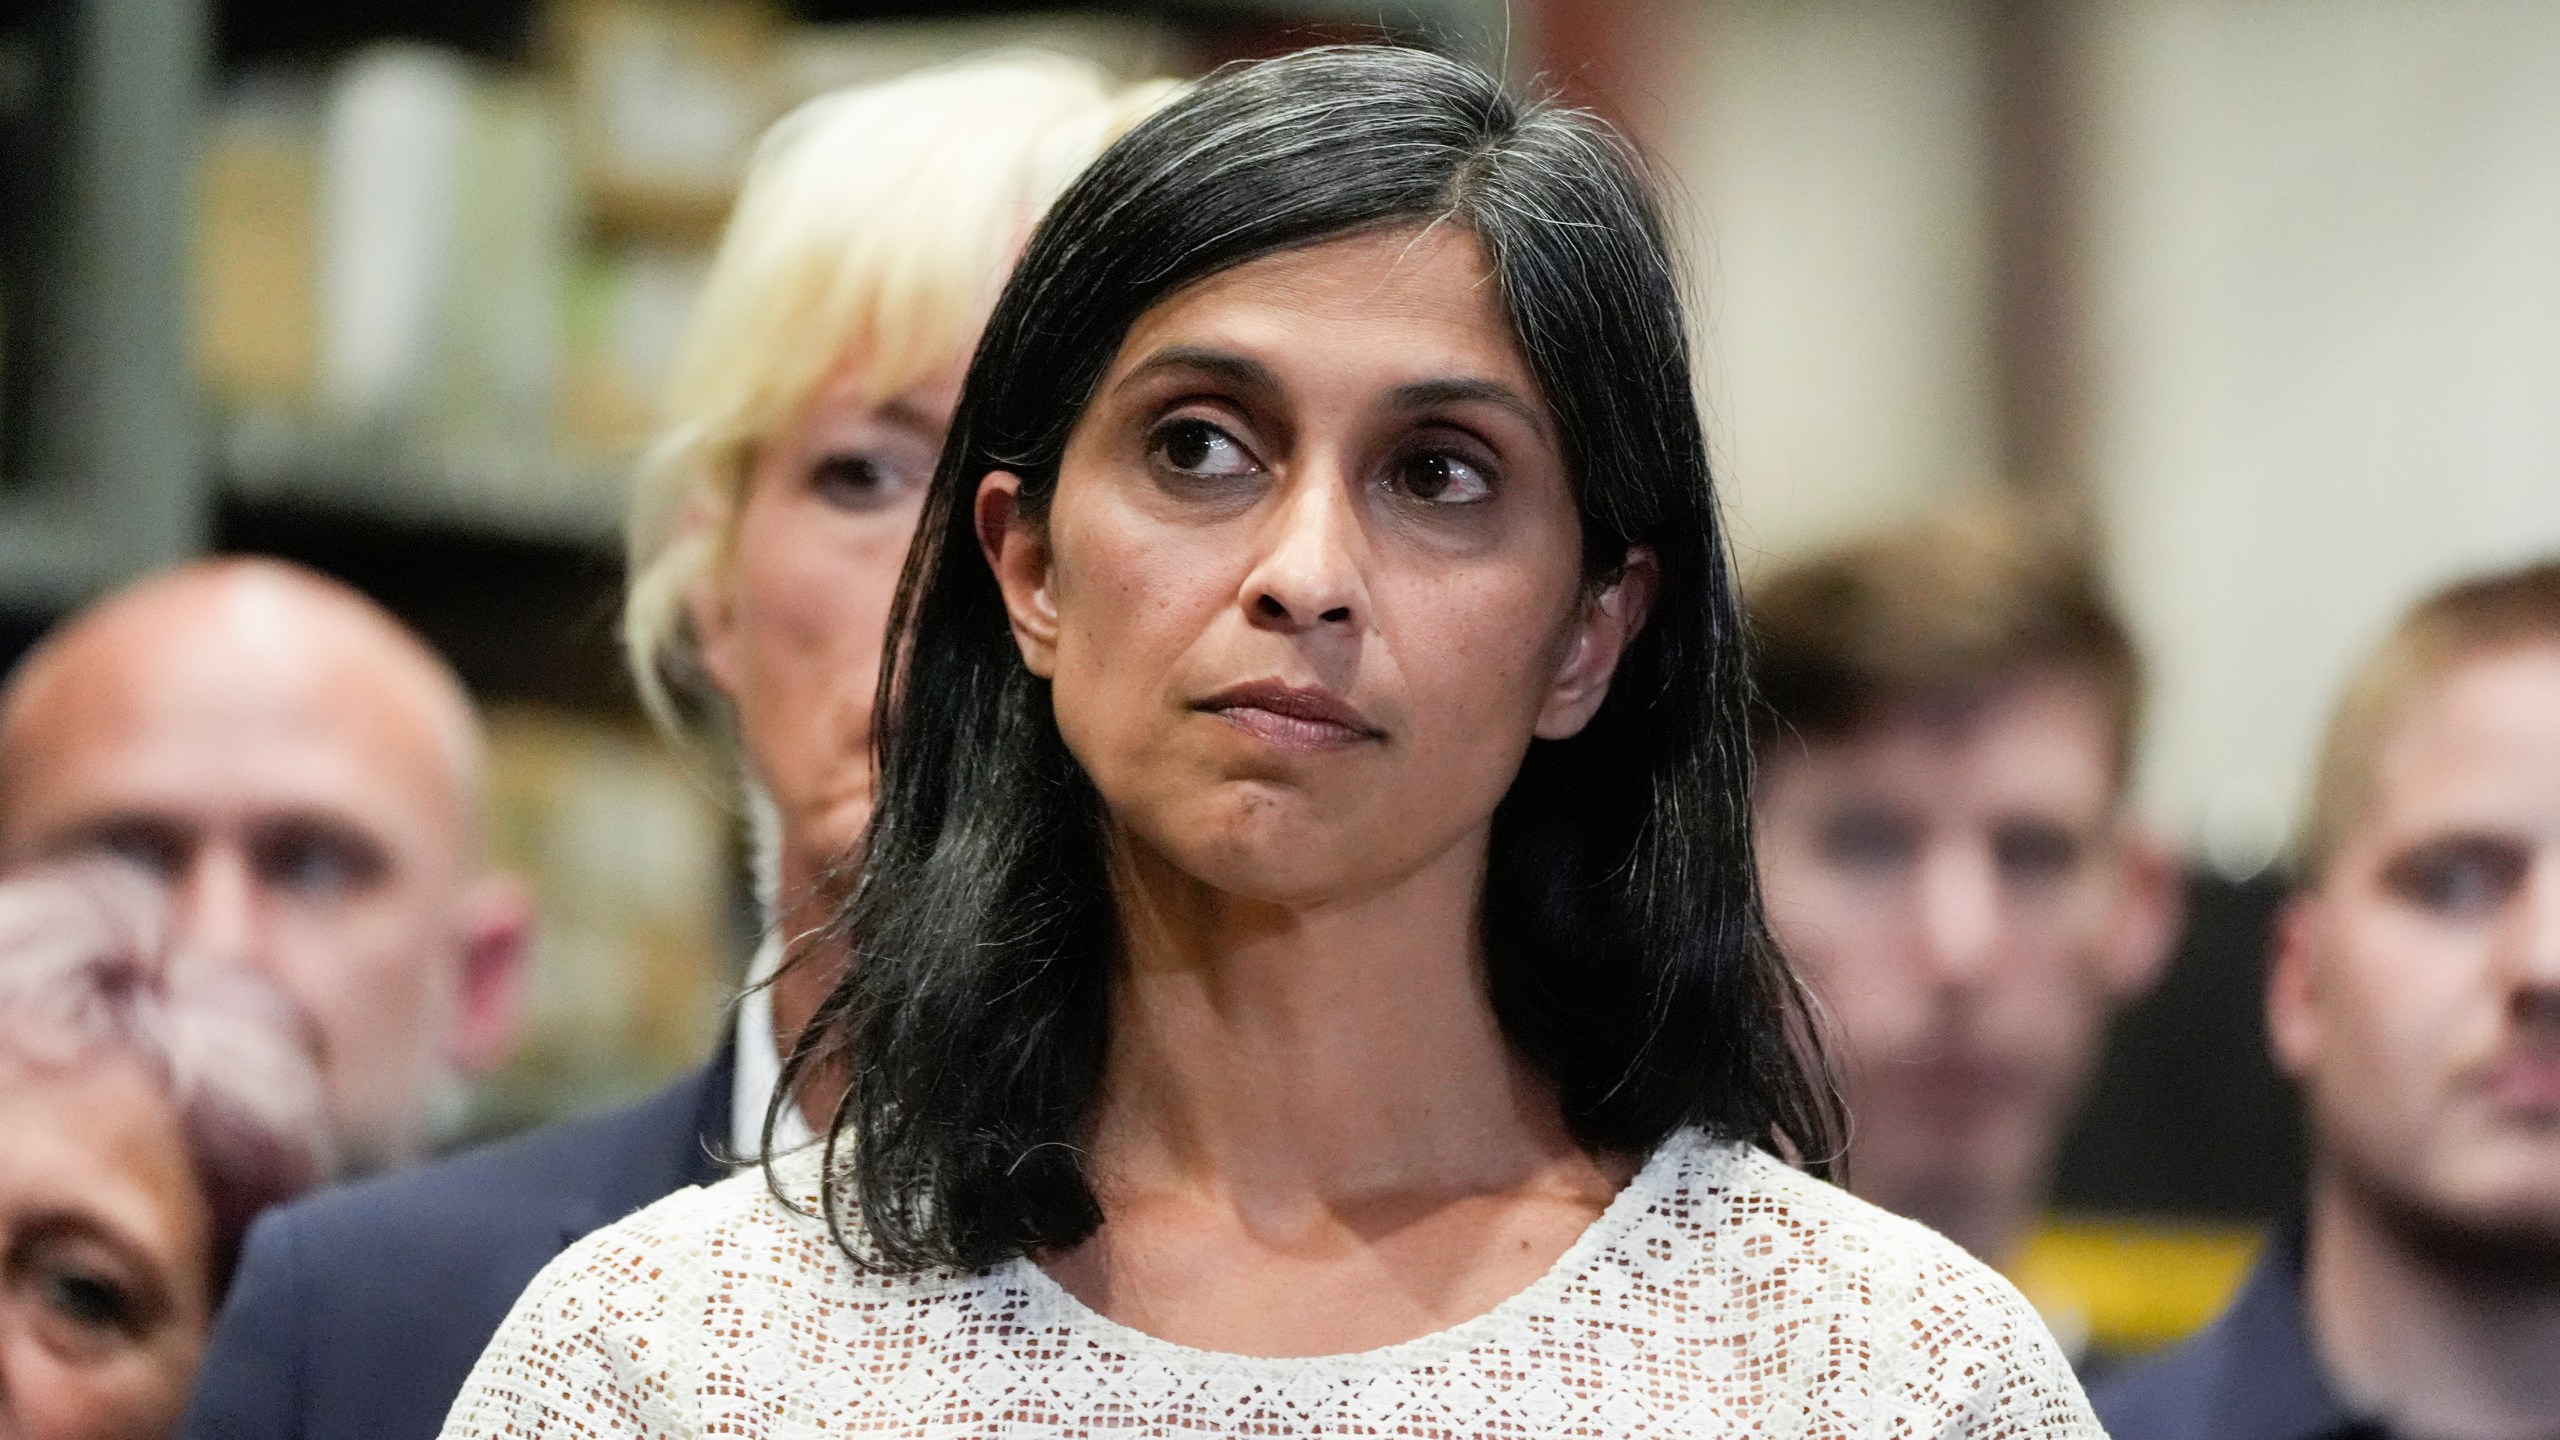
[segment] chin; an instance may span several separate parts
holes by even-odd
[[[848,855],[861,838],[870,813],[871,797],[867,790],[856,794],[839,794],[819,796],[789,821],[788,833],[791,846],[807,860],[822,866],[832,865]]]
[[[2542,1231],[2560,1245],[2560,1139],[2548,1135],[2531,1138],[2500,1136],[2478,1146],[2476,1153],[2461,1157],[2459,1181],[2448,1187],[2460,1210],[2479,1216],[2484,1225]]]
[[[1278,843],[1264,836],[1215,837],[1168,851],[1166,858],[1190,878],[1216,891],[1243,900],[1279,904],[1309,903],[1340,895],[1350,888],[1349,879],[1340,866],[1333,864],[1327,847]]]
[[[1320,827],[1279,827],[1257,824],[1194,831],[1158,848],[1159,856],[1191,881],[1235,900],[1273,905],[1302,906],[1349,898],[1374,887],[1382,875],[1371,854],[1345,844],[1340,834]]]
[[[2389,1175],[2376,1166],[2348,1176],[2390,1229],[2438,1263],[2494,1277],[2542,1277],[2545,1283],[2560,1284],[2560,1147],[2544,1136],[2535,1144],[2518,1144],[2519,1137],[2493,1135],[2442,1148],[2415,1174]]]

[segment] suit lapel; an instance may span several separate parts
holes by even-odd
[[[731,1150],[729,1115],[735,1067],[734,1042],[724,1045],[708,1064],[662,1089],[625,1115],[608,1161],[559,1213],[561,1250],[590,1233],[681,1189],[718,1182],[729,1170],[720,1158]]]

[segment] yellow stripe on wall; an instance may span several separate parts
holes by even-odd
[[[2186,1337],[2216,1316],[2230,1300],[2258,1254],[2264,1236],[2259,1228],[2150,1217],[2055,1217],[2034,1237],[2010,1277],[2061,1334],[2075,1331],[2097,1350],[2122,1353],[2154,1349]]]

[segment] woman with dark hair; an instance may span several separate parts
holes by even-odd
[[[775,1160],[767,1176],[680,1194],[580,1244],[535,1281],[454,1408],[446,1433],[1284,1434],[2097,1433],[2065,1365],[2015,1292],[1943,1239],[1861,1204],[1774,1157],[1824,1163],[1839,1127],[1799,988],[1764,936],[1752,879],[1742,643],[1694,404],[1673,267],[1637,165],[1588,117],[1513,100],[1479,71],[1412,51],[1337,48],[1224,72],[1114,144],[1043,222],[997,308],[970,372],[897,603],[877,806],[841,918],[854,961],[786,1065],[786,1088],[845,1085],[824,1144]]]

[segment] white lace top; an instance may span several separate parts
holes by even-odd
[[[538,1275],[478,1363],[446,1422],[445,1437],[790,1436],[1208,1437],[1310,1435],[1422,1437],[1637,1436],[2102,1436],[2075,1379],[2033,1311],[2006,1282],[1943,1238],[1752,1151],[1683,1134],[1668,1142],[1544,1276],[1491,1311],[1447,1330],[1376,1350],[1316,1358],[1254,1358],[1185,1348],[1118,1325],[1083,1306],[1027,1260],[979,1274],[880,1276],[850,1265],[819,1223],[776,1202],[759,1172],[676,1194],[576,1244]],[[815,1208],[816,1164],[806,1153],[782,1161],[782,1182]]]

